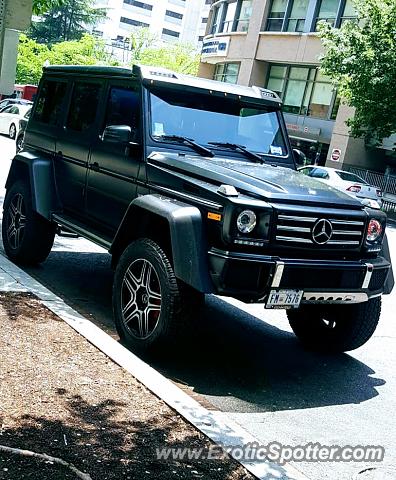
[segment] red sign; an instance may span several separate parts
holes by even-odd
[[[332,150],[331,156],[331,160],[338,162],[340,160],[341,154],[341,150],[336,148]]]

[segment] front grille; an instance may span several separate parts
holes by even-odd
[[[365,269],[361,267],[340,269],[341,268],[314,268],[307,266],[287,266],[284,271],[280,284],[280,288],[298,288],[303,289],[310,288],[314,289],[318,288],[335,289],[356,289],[360,288],[363,282],[365,274]]]
[[[276,230],[276,244],[284,246],[292,246],[301,248],[308,247],[323,248],[356,249],[362,244],[365,222],[359,219],[354,220],[325,216],[309,216],[299,215],[279,214]],[[314,232],[319,233],[322,229],[323,224],[322,220],[326,220],[326,230],[325,234],[318,238],[316,242],[314,239]]]
[[[369,290],[374,291],[382,289],[384,285],[388,272],[388,268],[383,268],[385,269],[375,269],[373,272],[369,285]]]

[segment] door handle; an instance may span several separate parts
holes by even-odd
[[[100,168],[98,162],[95,162],[91,164],[91,169],[94,171],[98,172]]]

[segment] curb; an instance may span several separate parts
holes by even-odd
[[[154,394],[177,412],[186,420],[217,444],[236,447],[254,443],[261,444],[258,440],[225,414],[219,411],[208,410],[173,383],[139,358],[91,322],[69,306],[59,297],[0,254],[0,291],[11,292],[30,292],[39,298],[45,306],[116,363],[132,375]],[[257,478],[261,480],[311,480],[305,475],[289,464],[280,465],[266,460],[245,461],[233,452],[231,456]]]

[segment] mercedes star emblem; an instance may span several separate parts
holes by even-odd
[[[327,243],[331,238],[333,233],[333,229],[332,225],[330,221],[326,219],[319,219],[315,224],[312,229],[312,238],[315,243],[322,245]]]

